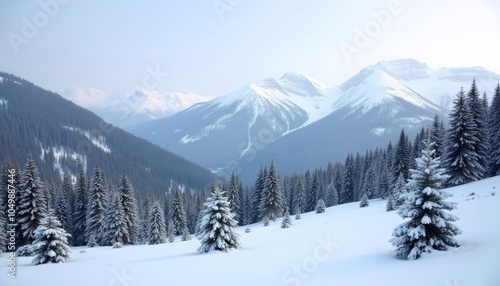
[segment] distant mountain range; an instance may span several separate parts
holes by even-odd
[[[188,187],[199,188],[209,185],[217,178],[207,170],[189,161],[107,123],[93,113],[63,98],[59,95],[43,89],[25,80],[0,71],[0,163],[9,160],[22,169],[30,153],[38,166],[42,178],[45,182],[58,181],[63,172],[67,170],[75,177],[81,165],[88,175],[92,173],[97,163],[110,181],[118,184],[122,171],[126,172],[136,188],[141,191],[149,188],[152,192],[163,193],[175,183]]]
[[[120,127],[124,127],[130,125],[162,118],[172,115],[189,107],[196,103],[209,101],[216,97],[208,94],[198,94],[184,90],[176,92],[169,92],[157,90],[149,90],[142,88],[137,88],[133,90],[117,94],[110,94],[96,88],[90,87],[85,88],[79,87],[65,90],[61,95],[65,98],[84,108],[91,110],[108,122]]]
[[[269,78],[257,83],[251,83],[229,94],[204,103],[200,103],[169,117],[131,126],[125,129],[166,149],[189,159],[222,175],[228,175],[234,170],[244,178],[254,179],[260,165],[268,165],[272,158],[283,173],[301,172],[308,168],[323,166],[329,161],[343,160],[348,152],[364,152],[368,147],[385,146],[391,140],[396,140],[402,127],[411,136],[429,123],[435,114],[446,117],[450,109],[452,100],[462,87],[468,89],[474,77],[481,92],[492,93],[496,85],[500,80],[500,76],[479,67],[430,69],[424,64],[410,58],[386,62],[381,62],[364,69],[340,86],[330,86],[298,73],[287,73],[278,79]]]

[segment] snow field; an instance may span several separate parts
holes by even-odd
[[[200,244],[197,239],[181,243],[179,236],[174,243],[146,246],[128,246],[118,249],[107,247],[90,248],[86,247],[73,247],[70,262],[61,264],[31,265],[32,257],[18,257],[17,262],[16,280],[7,276],[7,253],[0,260],[0,285],[113,285],[117,286],[134,285],[369,285],[488,286],[500,285],[500,225],[494,220],[500,217],[500,176],[477,182],[448,189],[453,196],[448,200],[458,202],[458,209],[450,212],[461,219],[455,223],[464,233],[456,237],[463,246],[444,252],[436,251],[417,260],[411,261],[395,258],[395,248],[388,241],[391,237],[392,230],[403,221],[396,213],[385,211],[386,200],[370,200],[370,207],[360,208],[358,202],[327,208],[326,213],[318,214],[313,212],[302,214],[301,220],[292,219],[293,225],[287,229],[281,229],[281,218],[267,227],[257,224],[236,228],[243,249],[226,253],[216,252],[201,254],[196,252]],[[251,228],[251,233],[245,233],[245,228]]]

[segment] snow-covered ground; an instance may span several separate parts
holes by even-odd
[[[359,208],[359,202],[328,208],[324,214],[307,213],[299,220],[294,220],[290,229],[281,229],[278,221],[267,227],[258,224],[238,228],[243,249],[226,253],[216,252],[202,254],[196,253],[199,243],[196,239],[183,243],[178,236],[176,242],[152,246],[127,246],[117,250],[107,247],[92,248],[82,247],[73,248],[70,262],[62,264],[31,265],[32,258],[20,257],[17,261],[16,280],[7,276],[7,253],[0,260],[0,285],[113,285],[117,286],[136,285],[358,285],[372,285],[481,286],[500,285],[500,225],[497,221],[500,217],[500,176],[489,179],[449,189],[454,196],[449,200],[458,202],[458,209],[452,212],[461,219],[456,223],[464,233],[457,237],[463,246],[444,252],[435,251],[414,262],[395,258],[395,249],[389,242],[393,228],[403,221],[395,212],[386,213],[384,200],[372,200],[367,208]],[[251,233],[244,233],[247,227],[251,229]]]

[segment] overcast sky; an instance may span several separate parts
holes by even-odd
[[[340,84],[363,68],[381,61],[402,58],[414,58],[436,69],[442,67],[482,66],[500,75],[500,2],[496,0],[421,0],[388,1],[384,0],[334,1],[320,0],[178,0],[156,1],[38,0],[12,1],[0,0],[0,70],[15,74],[47,89],[59,92],[71,87],[95,87],[114,94],[140,86],[172,91],[184,89],[196,92],[223,95],[251,82],[259,81],[267,77],[279,77],[287,71],[300,72],[330,84]]]

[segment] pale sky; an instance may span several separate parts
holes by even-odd
[[[57,93],[72,87],[94,87],[112,93],[122,92],[140,86],[172,91],[186,89],[194,92],[224,95],[250,82],[256,82],[268,77],[279,77],[287,71],[300,72],[329,84],[340,84],[363,68],[381,61],[402,58],[415,58],[435,69],[445,67],[482,66],[500,75],[500,2],[496,0],[404,0],[398,1],[376,0],[342,1],[314,0],[169,0],[165,1],[71,0],[37,0],[15,1],[0,0],[0,70],[15,74]]]

